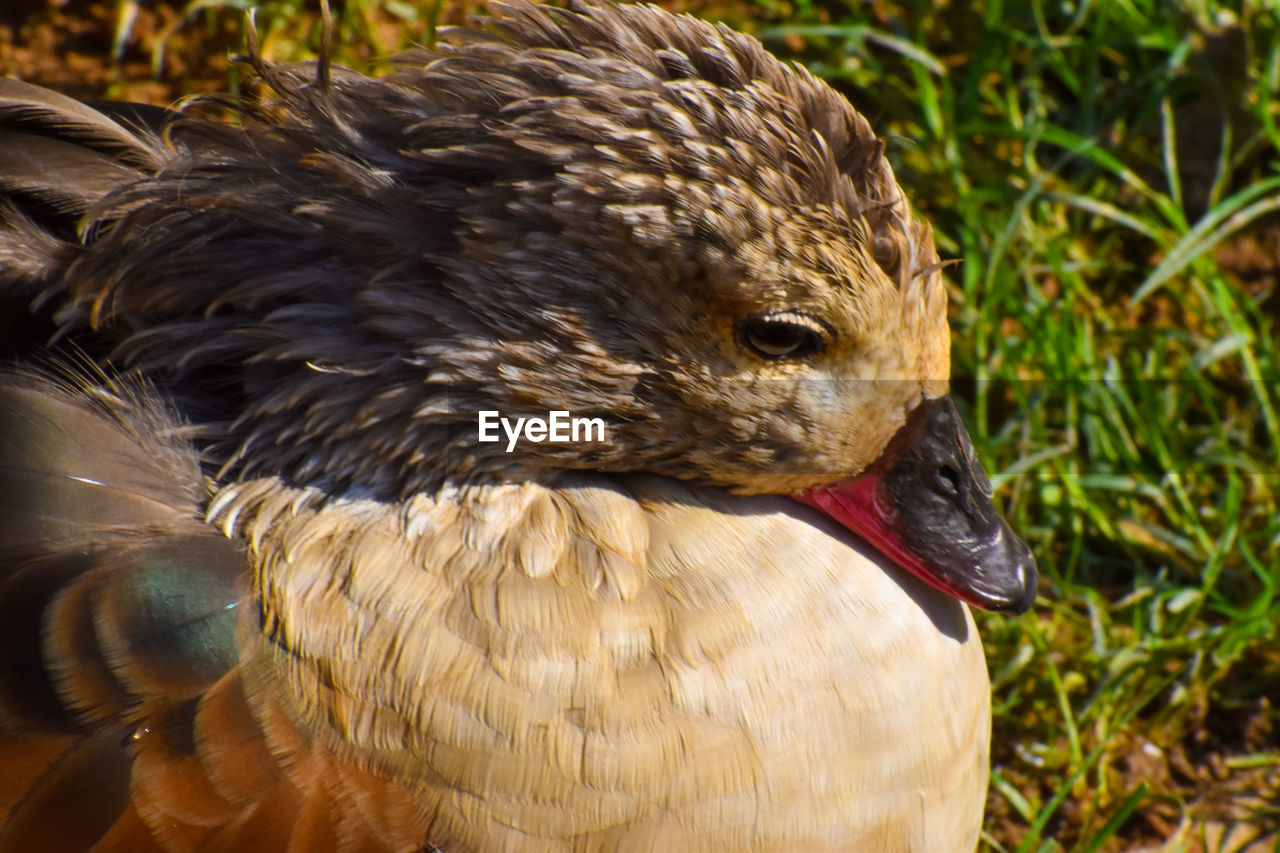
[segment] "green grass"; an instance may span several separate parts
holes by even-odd
[[[756,31],[775,52],[803,62],[842,89],[890,140],[890,157],[914,204],[933,221],[943,257],[963,259],[951,272],[956,390],[1012,523],[1034,544],[1044,579],[1038,607],[1023,618],[982,617],[995,693],[995,739],[986,849],[1002,851],[1125,850],[1166,841],[1170,850],[1193,849],[1210,816],[1232,813],[1246,825],[1274,828],[1280,817],[1280,642],[1280,366],[1277,362],[1276,276],[1242,281],[1221,263],[1218,249],[1276,226],[1280,197],[1280,10],[1274,0],[1064,0],[1057,2],[759,0],[721,9],[714,0],[684,5]],[[395,46],[387,28],[429,39],[442,8],[379,0],[352,0],[338,14],[337,60],[362,67]],[[258,18],[274,58],[308,55],[315,50],[315,16],[297,22],[298,2],[275,1]]]

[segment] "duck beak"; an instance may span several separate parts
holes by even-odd
[[[1037,569],[1030,550],[993,508],[991,484],[976,457],[970,439],[949,397],[927,399],[912,412],[881,457],[865,473],[844,482],[808,489],[794,496],[849,528],[903,568],[946,593],[981,609],[1022,613],[1029,609],[1036,595]]]

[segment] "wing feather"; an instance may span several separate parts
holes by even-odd
[[[405,790],[358,770],[301,731],[277,699],[272,672],[258,653],[257,619],[244,551],[200,519],[206,487],[186,430],[154,392],[136,383],[71,375],[0,375],[0,630],[0,832],[0,853],[37,849],[151,851],[422,850],[426,827]],[[369,790],[382,797],[383,822],[370,819]],[[358,779],[359,798],[343,782]]]

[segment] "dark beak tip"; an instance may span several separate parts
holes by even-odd
[[[980,594],[981,600],[973,603],[987,610],[1015,615],[1022,615],[1030,610],[1037,596],[1038,582],[1038,568],[1034,558],[1024,544],[1019,541],[1021,552],[1006,572],[1002,573],[1007,580],[997,589]]]

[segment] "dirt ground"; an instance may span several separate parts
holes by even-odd
[[[228,51],[240,45],[240,26],[224,13],[227,25],[212,33],[203,28],[186,27],[173,35],[159,78],[151,72],[151,48],[166,28],[175,28],[179,17],[172,7],[162,4],[138,9],[124,50],[115,58],[113,47],[122,6],[114,0],[72,0],[60,4],[39,0],[8,0],[0,11],[0,74],[17,77],[83,99],[110,97],[165,105],[181,95],[196,91],[218,91],[227,86]]]

